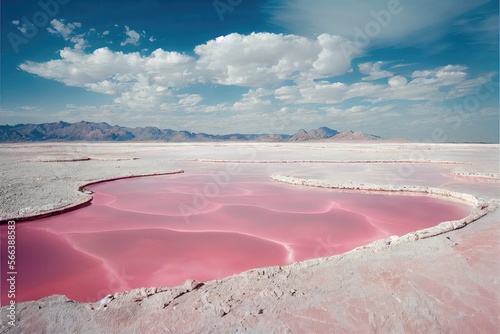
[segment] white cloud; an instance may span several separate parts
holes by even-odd
[[[28,20],[28,23],[24,23],[20,24],[19,21],[14,21],[13,22],[16,26],[19,31],[21,31],[22,34],[26,34],[28,32],[34,32],[38,30],[38,29],[32,22],[31,24]],[[17,22],[17,24],[15,24],[15,22]]]
[[[179,99],[178,104],[182,106],[188,107],[192,107],[198,105],[204,99],[201,95],[197,94],[182,94],[177,96],[181,99]]]
[[[350,55],[344,55],[339,45],[351,43],[337,36],[321,35],[315,40],[310,40],[304,37],[293,35],[281,35],[269,33],[253,33],[249,35],[242,35],[234,33],[229,35],[219,37],[195,48],[195,53],[199,56],[198,65],[205,72],[205,76],[214,82],[225,85],[254,86],[276,85],[286,80],[300,80],[306,78],[317,78],[342,74],[348,71],[352,59]]]
[[[391,67],[390,69],[402,68],[405,67],[417,65],[417,63],[406,63],[402,64],[397,64]]]
[[[51,27],[48,27],[47,30],[52,34],[58,35],[62,37],[66,40],[70,40],[72,34],[75,29],[81,28],[81,23],[76,22],[72,23],[68,23],[66,24],[65,25],[64,20],[60,20],[54,19],[50,22]]]
[[[310,85],[301,88],[297,86],[300,97],[299,103],[315,103],[336,104],[348,99],[347,94],[350,89],[349,85],[339,82],[330,84],[328,83],[318,83]]]
[[[111,95],[115,95],[116,94],[118,89],[119,89],[119,84],[115,82],[108,80],[104,80],[96,83],[88,83],[84,84],[84,87],[91,91],[103,94]]]
[[[13,24],[17,26],[18,24],[19,26],[20,21],[18,20],[13,20],[12,23]]]
[[[394,100],[435,101],[464,96],[486,80],[492,80],[493,74],[487,78],[467,80],[466,66],[449,65],[431,70],[414,71],[409,79],[399,75],[390,77],[385,85],[365,82],[350,84],[339,82],[313,81],[309,79],[319,77],[315,62],[323,49],[320,44],[294,35],[286,36],[267,34],[263,36],[245,36],[255,39],[256,46],[246,40],[244,36],[234,34],[210,42],[196,48],[199,59],[175,52],[169,52],[159,49],[149,54],[114,52],[106,48],[100,48],[89,54],[74,49],[66,48],[60,52],[61,59],[53,60],[43,63],[26,62],[19,66],[24,71],[64,83],[69,86],[81,87],[93,92],[115,96],[117,103],[140,109],[140,103],[144,103],[143,108],[152,108],[162,103],[162,98],[170,94],[170,90],[182,88],[195,83],[211,82],[236,85],[265,83],[277,85],[288,79],[295,79],[297,84],[278,87],[273,91],[260,88],[251,90],[232,106],[236,110],[253,110],[270,106],[276,102],[283,104],[337,104],[353,98],[363,98],[372,103]],[[383,78],[393,74],[380,69],[381,62],[360,64],[360,71],[369,75],[369,79]],[[201,102],[201,96],[197,95],[180,96],[180,105],[195,105]],[[291,51],[301,50],[303,46],[311,46],[309,50],[297,53]],[[322,67],[326,74],[334,70]],[[253,67],[247,67],[248,63],[253,63]],[[448,92],[442,91],[446,87]]]
[[[203,106],[202,111],[206,113],[212,113],[227,112],[232,110],[232,105],[231,105],[228,103],[218,103],[220,104]]]
[[[396,76],[389,78],[388,82],[389,86],[394,87],[401,87],[406,85],[408,81],[405,77],[401,76]]]
[[[393,73],[385,70],[381,70],[381,66],[382,66],[386,63],[379,61],[374,63],[370,62],[364,63],[358,65],[359,71],[364,74],[365,74],[369,75],[361,80],[368,81],[376,80],[380,79],[393,76]]]
[[[238,101],[233,104],[232,110],[237,111],[244,111],[257,112],[270,111],[272,108],[272,101],[268,99],[263,99],[264,97],[268,97],[272,95],[272,91],[267,90],[259,88],[255,90],[250,89],[248,93],[243,94],[242,100]]]
[[[121,95],[114,100],[118,105],[122,105],[134,110],[150,110],[156,108],[162,102],[164,97],[171,94],[167,87],[155,83],[147,74],[140,73],[135,76],[132,84],[126,85],[126,89],[121,94]]]
[[[107,30],[103,32],[102,35],[105,36],[109,35],[111,33],[109,32],[111,31]]]
[[[125,46],[129,44],[136,46],[139,45],[140,35],[140,34],[135,31],[130,29],[129,26],[125,26],[125,33],[127,36],[126,40],[125,41],[120,43],[121,46]]]
[[[168,88],[181,88],[194,83],[205,83],[210,82],[227,85],[253,86],[278,85],[287,80],[294,80],[298,82],[308,82],[313,79],[345,73],[350,67],[350,59],[333,50],[337,44],[346,42],[336,36],[322,35],[315,40],[293,35],[280,35],[268,33],[245,35],[233,34],[217,38],[195,48],[198,59],[183,54],[157,49],[149,55],[142,55],[137,52],[127,53],[111,51],[107,48],[100,48],[91,53],[84,53],[85,41],[79,36],[71,36],[76,25],[63,24],[59,21],[53,21],[58,33],[76,43],[75,49],[67,48],[60,51],[60,59],[40,63],[26,62],[20,65],[21,70],[49,79],[55,80],[70,86],[81,87],[94,92],[112,95],[118,95],[133,92],[141,74],[148,78],[141,81],[151,87],[155,85]],[[125,99],[119,99],[123,104],[130,94],[125,94]],[[158,87],[144,91],[153,93]]]
[[[290,103],[292,103],[300,98],[300,93],[298,89],[298,86],[283,86],[275,90],[275,98],[282,101]]]
[[[71,42],[75,43],[74,48],[78,50],[83,50],[89,46],[87,40],[82,37],[85,35],[77,35],[79,36],[75,36],[70,39]]]
[[[398,75],[389,78],[387,84],[378,84],[363,82],[351,84],[351,85],[339,82],[332,83],[326,82],[314,82],[301,85],[281,87],[275,91],[276,99],[290,103],[338,104],[353,98],[364,98],[367,102],[374,103],[397,100],[418,101],[442,101],[450,97],[450,93],[446,93],[442,88],[453,87],[453,98],[467,95],[476,87],[492,80],[493,75],[467,80],[466,66],[448,65],[431,70],[418,71],[412,72],[412,78],[409,82],[406,77]]]
[[[74,31],[82,27],[81,23],[75,22],[66,24],[64,20],[53,19],[50,23],[51,26],[46,29],[52,34],[60,36],[65,40],[75,43],[74,48],[80,50],[82,50],[88,47],[88,43],[86,39],[84,39],[85,34],[74,35]]]
[[[129,53],[113,51],[107,48],[101,48],[89,53],[77,48],[66,48],[60,51],[60,58],[41,63],[27,62],[20,65],[21,70],[74,87],[80,87],[89,91],[111,96],[118,109],[126,110],[156,112],[162,111],[167,114],[189,111],[190,116],[199,113],[256,115],[263,117],[288,108],[311,115],[312,111],[325,112],[322,107],[329,105],[353,115],[364,112],[362,108],[347,108],[339,104],[352,99],[362,100],[361,104],[377,107],[377,103],[396,100],[425,102],[431,101],[437,102],[470,94],[477,87],[494,78],[494,74],[468,79],[466,66],[453,65],[421,70],[403,76],[394,68],[390,71],[382,70],[383,62],[363,63],[359,65],[360,72],[367,75],[362,82],[353,83],[333,82],[332,77],[346,73],[351,67],[351,58],[344,56],[340,48],[350,43],[339,37],[325,34],[312,39],[294,35],[282,35],[267,33],[256,33],[248,35],[232,34],[215,39],[196,47],[194,56],[158,49],[150,53],[133,52]],[[238,102],[203,105],[203,96],[185,90],[182,95],[178,91],[195,84],[206,84],[210,83],[248,87],[248,91]],[[65,35],[70,39],[76,37],[69,32]],[[66,24],[60,30],[68,29]],[[396,111],[388,110],[394,116]]]
[[[151,42],[155,42],[156,40],[156,38],[152,36],[150,36],[149,41]]]
[[[60,53],[61,59],[53,60],[43,63],[26,62],[20,65],[21,70],[49,79],[61,82],[68,86],[81,87],[93,92],[118,96],[115,102],[135,108],[152,108],[154,103],[158,103],[170,88],[184,87],[195,80],[192,72],[196,61],[191,57],[174,52],[167,52],[159,49],[147,56],[141,56],[138,52],[130,53],[114,52],[106,48],[100,48],[89,54],[65,47]],[[146,103],[141,107],[138,101]]]
[[[148,56],[142,56],[137,52],[130,53],[114,52],[107,48],[98,48],[93,53],[87,54],[70,48],[66,48],[60,51],[61,59],[53,60],[43,63],[27,62],[20,65],[21,69],[48,79],[59,81],[69,86],[83,87],[84,84],[100,82],[104,80],[110,80],[120,83],[128,83],[140,73],[149,75],[155,82],[174,87],[184,86],[192,81],[189,71],[194,67],[194,61],[192,57],[175,52],[168,52],[158,48]]]
[[[314,61],[313,66],[314,72],[322,76],[334,76],[344,74],[350,69],[352,57],[354,55],[349,55],[345,50],[347,47],[352,45],[352,43],[339,36],[334,36],[327,34],[321,34],[317,39],[318,44],[321,46],[321,50],[316,61]]]
[[[36,110],[40,110],[40,108],[39,107],[29,106],[17,106],[16,109],[26,110],[29,111]]]

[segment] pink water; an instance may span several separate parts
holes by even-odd
[[[443,221],[464,218],[471,209],[462,204],[426,197],[365,194],[308,188],[276,183],[253,177],[232,177],[230,184],[220,180],[218,185],[210,176],[200,175],[165,176],[131,179],[103,183],[88,187],[95,193],[92,205],[69,213],[29,222],[18,223],[16,227],[17,263],[16,301],[34,300],[53,294],[63,294],[76,301],[95,301],[107,294],[141,287],[176,286],[191,278],[202,281],[225,277],[248,269],[274,265],[284,265],[297,261],[342,253],[384,237],[398,235],[433,226]],[[1,227],[2,266],[6,266],[7,226]],[[6,270],[2,270],[2,305],[7,302]]]

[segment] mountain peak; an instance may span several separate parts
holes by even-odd
[[[287,140],[291,141],[299,141],[316,140],[320,140],[330,138],[338,134],[339,133],[335,130],[331,129],[327,127],[320,127],[320,128],[312,130],[308,132],[303,129],[301,129],[294,134],[294,135]]]
[[[353,131],[349,129],[341,132],[332,138],[332,141],[368,141],[380,139],[380,137],[368,134],[366,134],[360,131]]]
[[[301,129],[298,131],[287,140],[290,141],[302,141],[309,140],[309,136],[308,132],[303,129]]]

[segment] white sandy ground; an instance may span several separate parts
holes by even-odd
[[[229,278],[213,281],[194,289],[191,284],[175,288],[146,288],[118,294],[106,301],[107,305],[75,303],[59,295],[17,305],[18,326],[11,327],[6,324],[6,307],[1,308],[2,333],[323,333],[339,332],[420,333],[452,333],[497,332],[500,328],[499,263],[497,259],[500,248],[499,177],[499,145],[459,145],[376,143],[316,143],[202,144],[136,143],[57,143],[0,145],[0,216],[2,220],[53,212],[90,200],[91,196],[78,191],[79,187],[93,181],[134,175],[158,174],[183,170],[187,173],[208,173],[216,177],[244,174],[259,178],[316,186],[364,190],[411,191],[468,202],[476,208],[467,219],[442,224],[438,227],[397,238],[382,240],[342,255],[308,261],[287,266],[252,270]],[[328,248],[328,235],[318,244]]]

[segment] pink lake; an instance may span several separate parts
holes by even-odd
[[[33,300],[54,294],[63,294],[77,301],[97,301],[107,294],[142,287],[174,286],[182,284],[188,279],[203,281],[229,276],[249,269],[274,265],[285,265],[296,261],[339,254],[380,239],[434,226],[443,221],[459,219],[469,215],[470,207],[463,204],[427,197],[367,194],[301,187],[271,182],[263,178],[248,176],[232,177],[230,183],[223,182],[218,185],[211,176],[185,174],[121,180],[97,184],[87,187],[95,193],[92,205],[72,212],[16,225],[17,260],[16,302]],[[7,225],[1,225],[1,263],[7,263]],[[8,303],[6,273],[2,270],[2,305]]]

